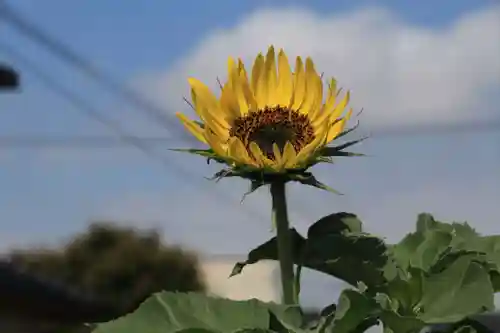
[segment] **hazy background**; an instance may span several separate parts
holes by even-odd
[[[19,0],[7,2],[27,19],[117,80],[144,95],[161,108],[165,120],[151,118],[145,110],[112,93],[54,53],[0,19],[0,59],[16,67],[22,74],[22,93],[0,95],[0,250],[36,244],[57,244],[96,219],[107,219],[130,225],[162,228],[167,243],[182,244],[203,254],[244,254],[253,246],[271,237],[269,196],[265,188],[239,202],[249,184],[236,180],[224,180],[217,184],[203,179],[219,169],[207,165],[203,159],[171,152],[167,148],[190,147],[197,144],[179,132],[181,128],[172,117],[176,111],[190,111],[181,98],[189,95],[187,76],[194,76],[216,88],[216,77],[224,78],[227,55],[241,57],[247,62],[271,44],[286,50],[291,60],[295,55],[312,56],[320,72],[336,77],[343,88],[352,90],[352,105],[358,110],[364,107],[359,134],[372,134],[372,138],[354,149],[370,157],[342,159],[337,165],[315,168],[318,177],[346,195],[341,196],[297,186],[289,187],[292,223],[301,230],[325,214],[336,211],[357,212],[369,231],[385,236],[392,243],[414,227],[417,213],[426,211],[445,221],[468,221],[483,233],[500,233],[500,107],[500,4],[496,1],[467,0],[415,1],[229,1],[159,1],[124,2],[110,1]],[[135,147],[107,140],[85,141],[82,136],[114,137],[114,132],[88,116],[37,77],[11,50],[13,48],[54,80],[124,128],[129,135],[167,139],[142,141],[152,158]],[[307,275],[304,288],[306,305],[319,306],[332,301],[338,285],[318,275]]]

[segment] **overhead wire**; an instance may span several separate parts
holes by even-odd
[[[133,90],[123,86],[101,70],[78,54],[67,45],[52,37],[27,19],[3,1],[0,4],[0,17],[29,38],[37,42],[45,47],[54,54],[87,74],[102,84],[110,90],[118,94],[122,97],[142,110],[153,119],[161,124],[173,134],[190,141],[191,137],[177,125],[179,124],[139,94]],[[133,138],[136,148],[139,142],[137,138]],[[147,146],[140,142],[143,150]],[[123,137],[130,142],[131,138]]]
[[[94,79],[109,90],[117,94],[146,114],[153,120],[163,126],[174,134],[184,138],[190,138],[167,113],[163,110],[134,90],[129,88],[118,82],[109,75],[79,54],[66,44],[54,38],[24,17],[18,12],[4,2],[0,2],[0,18],[7,22],[18,31],[34,41],[40,44],[61,59],[70,64]]]
[[[90,118],[104,125],[116,133],[118,139],[138,149],[151,158],[155,160],[159,160],[165,167],[181,176],[186,183],[191,182],[194,186],[193,177],[193,173],[176,163],[174,159],[162,155],[156,154],[153,149],[139,138],[130,134],[117,122],[107,117],[92,105],[78,95],[67,89],[64,85],[60,84],[28,59],[18,52],[12,47],[4,43],[0,43],[0,50],[10,55],[23,66],[24,70],[31,72],[36,77],[47,87],[65,99],[75,107],[78,111],[82,112]],[[251,210],[243,206],[243,211],[252,219],[257,219],[263,221],[268,220],[264,216],[255,210]],[[233,201],[233,198],[229,197],[219,190],[214,190],[219,197],[226,200]]]
[[[65,136],[47,135],[0,135],[0,147],[13,149],[62,148],[89,149],[112,148],[126,148],[129,143],[116,137],[111,136],[93,135]],[[486,122],[471,122],[464,124],[434,126],[430,127],[427,126],[389,129],[371,132],[370,137],[375,138],[396,138],[420,136],[437,136],[462,134],[471,133],[483,133],[500,131],[500,121],[490,121]],[[159,136],[135,136],[134,138],[149,146],[156,146],[170,144],[181,144],[185,141],[179,138]]]
[[[137,107],[152,119],[181,138],[163,137],[143,137],[131,136],[120,130],[120,140],[110,137],[45,137],[41,136],[7,137],[0,136],[0,147],[7,148],[34,148],[61,147],[84,148],[118,148],[125,145],[131,145],[139,148],[145,152],[150,152],[152,145],[164,144],[168,142],[178,142],[189,138],[184,131],[180,130],[176,122],[162,110],[133,90],[123,86],[83,57],[79,55],[68,46],[52,37],[25,18],[18,12],[3,2],[0,2],[0,19],[4,19],[20,32],[42,45],[57,56],[85,73],[103,85],[109,90],[117,94]],[[496,131],[500,129],[500,120],[478,122],[470,122],[465,124],[443,125],[419,127],[404,127],[394,128],[372,133],[371,137],[396,137],[420,135],[445,135],[470,132],[477,132]],[[183,172],[183,169],[179,168],[179,172]]]

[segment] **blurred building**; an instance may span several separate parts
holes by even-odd
[[[207,286],[208,292],[214,295],[235,300],[242,300],[254,298],[268,302],[279,302],[280,298],[278,267],[277,263],[273,261],[264,261],[252,265],[246,266],[241,274],[229,278],[235,264],[239,261],[244,261],[245,257],[230,255],[215,255],[201,258],[201,268],[204,275]]]

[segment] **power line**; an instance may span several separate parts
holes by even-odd
[[[72,104],[78,110],[82,112],[89,117],[111,129],[117,134],[119,140],[138,149],[151,158],[160,161],[163,165],[183,178],[186,183],[192,181],[193,174],[179,164],[175,163],[174,159],[159,155],[154,152],[149,145],[145,144],[142,140],[135,136],[129,134],[122,128],[120,124],[105,116],[98,110],[88,103],[82,98],[70,91],[53,79],[29,60],[6,44],[2,43],[0,49],[4,50],[8,50],[10,54],[15,54],[18,62],[22,63],[24,68],[33,74],[49,88]],[[243,211],[251,218],[263,221],[268,219],[264,217],[259,212],[245,208],[247,206],[242,206]],[[225,197],[222,191],[216,191],[217,195],[222,198],[232,201],[234,199]]]
[[[0,147],[5,148],[72,148],[81,149],[118,148],[127,148],[130,144],[127,140],[132,139],[139,140],[144,144],[148,146],[166,146],[164,145],[177,146],[182,145],[185,141],[177,138],[160,136],[153,137],[133,136],[127,134],[121,137],[109,136],[65,136],[43,135],[0,135]],[[422,127],[403,129],[399,128],[393,129],[388,129],[383,131],[372,133],[371,137],[376,138],[382,138],[422,136],[436,136],[460,134],[471,133],[481,133],[500,130],[500,122],[491,121],[487,123],[480,122],[454,125],[446,125],[430,127]],[[194,145],[198,143],[193,141]]]
[[[132,139],[139,140],[147,146],[172,145],[176,146],[184,143],[184,140],[172,137],[158,136],[153,136],[149,137],[124,135],[122,138],[109,136],[65,136],[43,135],[0,135],[0,147],[7,148],[78,148],[87,149],[110,148],[125,148],[130,143],[123,139]],[[494,121],[482,122],[478,121],[459,124],[429,126],[409,127],[396,127],[373,132],[370,137],[377,138],[382,138],[422,136],[433,136],[450,135],[470,133],[481,133],[500,130],[500,121]]]
[[[55,39],[38,27],[24,18],[17,12],[0,0],[0,16],[24,34],[41,44],[62,59],[76,67],[122,97],[146,112],[151,118],[163,124],[165,128],[174,132],[184,140],[192,142],[191,137],[179,127],[177,122],[160,109],[134,91],[122,85],[78,54],[67,45]],[[371,133],[371,137],[389,137],[431,135],[442,135],[475,132],[496,131],[500,129],[500,119],[459,124],[413,127],[408,126],[391,128]],[[26,139],[10,140],[10,146],[27,147],[31,145],[39,147],[62,146],[87,147],[116,146],[123,145],[124,141],[118,142],[112,138],[88,138],[68,139],[65,144],[61,139],[56,142],[50,142],[51,138],[41,138],[39,143],[28,143]],[[150,144],[162,144],[171,140],[173,138],[159,137],[142,137],[141,140]]]
[[[122,126],[105,116],[82,98],[72,92],[64,86],[53,79],[37,66],[13,48],[4,43],[0,43],[0,49],[9,54],[18,62],[22,63],[25,68],[32,73],[50,89],[66,99],[69,102],[78,110],[82,112],[92,119],[113,130],[121,140],[130,145],[134,146],[149,155],[156,155],[151,150],[149,146],[143,144],[141,140],[134,136],[129,135],[122,127]],[[183,168],[178,170],[182,172]],[[169,165],[170,161],[166,163]]]
[[[5,148],[80,148],[87,149],[110,148],[127,148],[131,144],[123,139],[128,139],[126,140],[133,139],[140,140],[142,144],[145,144],[149,146],[156,145],[176,145],[183,143],[183,141],[178,139],[163,137],[151,137],[147,138],[132,136],[129,135],[120,137],[100,136],[81,136],[83,137],[73,136],[69,137],[65,136],[43,136],[29,135],[17,136],[0,136],[0,147]]]
[[[0,147],[7,148],[75,148],[89,149],[110,148],[126,148],[131,144],[127,140],[132,139],[141,141],[142,144],[149,146],[170,145],[177,146],[182,145],[186,141],[178,138],[161,136],[135,136],[127,134],[120,137],[112,136],[87,135],[81,136],[28,135],[0,135]],[[434,126],[404,127],[391,128],[371,133],[370,137],[375,138],[395,138],[419,136],[437,136],[476,133],[495,132],[500,130],[500,121],[493,121],[486,122],[470,122],[463,124],[441,125]],[[192,140],[193,144],[200,144]]]
[[[192,137],[185,132],[178,124],[178,122],[168,116],[162,111],[134,91],[123,86],[97,68],[90,62],[75,53],[71,48],[51,37],[40,28],[31,23],[6,5],[5,2],[0,1],[0,18],[4,19],[25,35],[41,44],[58,56],[89,75],[105,86],[110,90],[115,92],[144,111],[156,121],[160,122],[163,126],[180,137],[188,141],[192,141]],[[151,156],[151,151],[146,144],[136,137],[127,135],[121,128],[94,112],[88,112],[88,115],[102,123],[104,121],[118,133],[124,143],[128,143],[140,149]],[[43,73],[39,73],[39,78],[69,97],[78,97],[71,94],[68,95],[63,87],[58,87],[57,82],[51,82]],[[75,105],[88,106],[84,101],[78,98],[71,98]],[[179,173],[185,173],[184,169],[177,168]],[[250,211],[254,217],[257,215],[255,211]],[[88,111],[93,111],[93,108],[84,108]],[[35,67],[32,71],[38,72]]]
[[[178,127],[178,123],[161,109],[146,99],[135,91],[124,86],[99,69],[89,61],[79,55],[67,45],[55,39],[38,27],[24,18],[17,12],[5,4],[5,2],[0,2],[0,17],[17,29],[17,30],[45,47],[60,58],[72,65],[96,80],[111,91],[116,93],[129,102],[142,110],[155,121],[161,124],[170,131],[184,138],[190,138],[184,131]]]

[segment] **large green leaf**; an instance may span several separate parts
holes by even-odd
[[[398,265],[401,269],[405,270],[409,267],[413,257],[417,250],[417,249],[424,240],[424,236],[420,233],[411,233],[404,237],[402,241],[397,244],[390,247],[390,252]]]
[[[488,327],[477,320],[469,318],[468,318],[464,320],[449,326],[451,327],[445,332],[449,333],[493,333],[495,332]]]
[[[453,333],[478,333],[478,331],[474,328],[472,326],[466,325],[468,326],[463,326],[453,331]]]
[[[452,240],[452,236],[447,232],[440,230],[431,230],[433,231],[428,231],[426,237],[424,237],[422,241],[416,249],[410,261],[410,266],[412,267],[419,268],[426,271],[435,263],[443,252],[447,249],[449,245]]]
[[[342,292],[340,296],[336,311],[333,316],[333,320],[326,325],[320,328],[317,332],[342,333],[351,333],[356,331],[361,325],[365,329],[369,328],[364,323],[368,322],[373,326],[376,322],[375,318],[379,308],[375,301],[354,290],[347,289]]]
[[[389,295],[393,303],[395,303],[397,310],[403,315],[414,315],[416,311],[415,307],[421,300],[423,293],[423,285],[424,273],[422,270],[415,268],[411,268],[405,277],[397,277],[390,281],[385,287],[386,294]]]
[[[295,264],[319,271],[341,279],[356,287],[360,281],[369,286],[381,285],[386,282],[384,274],[388,260],[387,249],[382,239],[361,232],[361,223],[354,214],[344,213],[335,213],[327,216],[319,220],[309,228],[307,240],[294,229],[290,229],[293,245],[293,259]],[[232,275],[239,274],[245,265],[268,259],[278,260],[276,237],[259,246],[250,252],[247,261],[236,263]]]
[[[263,328],[243,328],[243,329],[232,332],[235,333],[277,333],[276,331],[270,330]]]
[[[460,257],[445,270],[437,274],[431,275],[423,280],[423,296],[420,304],[423,309],[420,318],[427,323],[451,323],[459,321],[466,317],[486,311],[494,309],[493,296],[493,288],[487,270],[480,264],[466,257]]]
[[[425,323],[415,317],[411,316],[403,316],[393,311],[386,310],[381,313],[380,317],[383,324],[384,329],[384,333],[419,333],[425,327]]]
[[[415,232],[409,234],[399,243],[390,247],[390,255],[397,264],[399,273],[384,286],[377,289],[386,294],[387,302],[391,307],[381,316],[386,332],[400,332],[399,328],[393,328],[389,322],[394,321],[398,325],[402,322],[406,323],[416,320],[427,324],[440,323],[452,323],[493,308],[493,292],[500,289],[500,237],[496,236],[482,237],[466,223],[445,223],[437,221],[429,214],[419,214]]]
[[[241,273],[241,272],[245,266],[250,264],[254,264],[262,260],[278,260],[277,245],[277,240],[275,236],[268,241],[260,245],[254,249],[249,252],[247,259],[243,262],[237,262],[234,267],[232,271],[230,276],[233,276]],[[298,261],[304,247],[305,247],[306,239],[302,236],[293,228],[289,229],[292,246],[294,262]]]
[[[486,254],[489,260],[497,265],[497,266],[500,271],[500,235],[493,235],[489,236],[478,237],[466,245],[461,243],[461,248],[464,248],[468,250],[474,251],[478,251]]]
[[[308,238],[317,238],[322,236],[326,234],[334,234],[357,233],[362,233],[362,222],[352,213],[341,212],[339,213],[335,213],[325,216],[319,220],[309,227],[308,232]]]
[[[344,235],[332,234],[316,238],[308,239],[304,250],[303,265],[307,267],[336,277],[354,286],[358,286],[358,282],[362,282],[369,287],[379,285],[385,283],[384,268],[387,261],[386,250],[384,242],[379,238],[373,236],[362,234],[353,233]]]
[[[500,241],[498,246],[490,244],[497,242],[492,240],[486,241],[472,228],[466,223],[457,223],[455,222],[450,224],[437,221],[428,213],[419,214],[416,225],[416,231],[407,235],[402,241],[395,245],[390,247],[390,251],[392,256],[400,268],[405,270],[409,267],[415,267],[423,269],[427,271],[446,255],[457,250],[480,251],[486,253],[494,253],[496,249],[500,249]],[[500,250],[498,257],[500,260]]]
[[[377,293],[374,298],[379,307],[379,312],[378,316],[383,325],[383,329],[384,333],[419,333],[425,325],[425,323],[413,314],[409,315],[403,315],[398,312],[399,303],[396,299],[391,297],[387,294],[381,293]]]
[[[164,292],[155,294],[148,299],[133,313],[108,323],[99,324],[93,333],[137,333],[141,332],[156,333],[170,332],[174,333],[185,332],[197,332],[201,333],[211,332],[215,333],[252,332],[280,332],[273,329],[273,321],[283,322],[282,327],[290,326],[295,322],[300,322],[300,312],[287,310],[290,308],[271,303],[265,303],[257,300],[239,301],[210,297],[203,294],[193,293],[179,293]]]
[[[418,215],[416,226],[416,231],[419,233],[425,233],[425,232],[438,230],[451,233],[457,238],[467,240],[471,239],[478,236],[477,232],[465,222],[466,223],[460,223],[454,222],[450,224],[436,221],[432,215],[428,213],[422,213]]]

